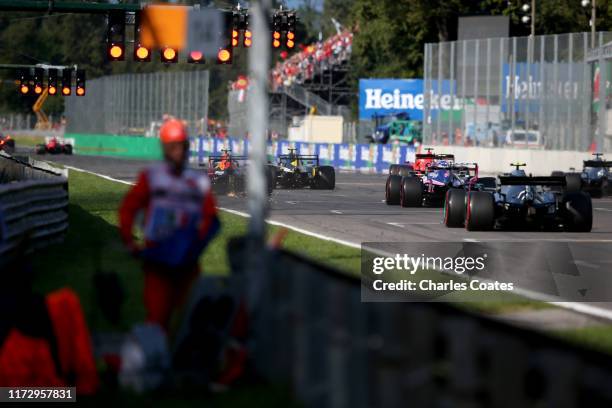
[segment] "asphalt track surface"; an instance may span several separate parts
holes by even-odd
[[[565,241],[586,243],[587,250],[581,254],[580,261],[587,265],[588,276],[582,276],[579,286],[599,291],[598,300],[593,306],[612,311],[612,304],[602,300],[612,300],[612,197],[593,199],[594,217],[592,233],[580,233],[523,231],[510,231],[470,232],[462,228],[448,229],[442,223],[442,209],[429,207],[415,208],[402,208],[398,206],[389,206],[384,203],[385,175],[338,173],[336,177],[336,189],[332,191],[318,190],[274,190],[270,200],[270,220],[355,245],[365,242],[518,242],[528,243]],[[141,169],[152,162],[147,161],[85,156],[58,156],[44,156],[44,159],[86,170],[133,183]],[[247,213],[247,202],[245,197],[218,197],[219,207]],[[588,271],[589,261],[606,258],[605,267],[598,266]],[[612,318],[612,312],[607,317]]]

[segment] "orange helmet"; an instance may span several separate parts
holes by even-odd
[[[162,143],[183,142],[187,141],[187,131],[184,125],[181,121],[174,119],[170,119],[163,124],[160,129],[160,139]]]

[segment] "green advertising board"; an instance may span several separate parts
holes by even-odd
[[[149,138],[138,136],[122,136],[103,134],[82,134],[68,133],[63,137],[74,139],[74,154],[86,155],[124,157],[146,159],[160,159],[162,156],[158,138]]]

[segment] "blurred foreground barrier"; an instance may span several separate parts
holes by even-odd
[[[253,317],[255,368],[268,380],[279,383],[289,382],[297,397],[306,407],[395,407],[450,406],[491,407],[548,406],[553,407],[612,406],[612,357],[574,346],[544,334],[511,326],[440,303],[361,303],[360,281],[287,252],[270,255],[270,270],[249,279],[250,300],[255,302]],[[241,259],[239,254],[233,253],[231,259]]]
[[[68,227],[68,187],[67,170],[55,168],[45,163],[26,158],[17,159],[0,152],[0,269],[14,256],[14,252],[20,244],[26,245],[26,250],[32,250],[62,240]]]

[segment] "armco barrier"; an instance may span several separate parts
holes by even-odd
[[[252,306],[254,342],[253,355],[256,370],[270,381],[289,385],[305,407],[321,408],[420,407],[541,407],[612,406],[612,356],[586,350],[541,333],[516,327],[442,303],[361,303],[360,280],[287,252],[269,253],[268,270],[247,280],[247,290]],[[229,253],[234,262],[234,271],[240,271],[244,250],[237,248]]]
[[[45,163],[28,160],[19,160],[0,152],[0,269],[10,261],[19,245],[28,245],[21,250],[41,248],[51,243],[62,241],[68,227],[68,195],[67,170],[53,168]]]

